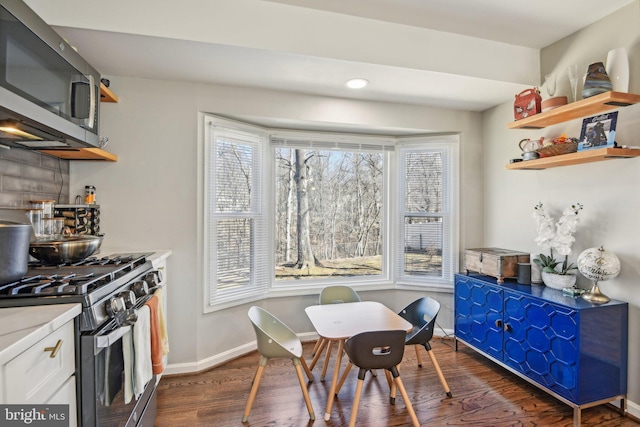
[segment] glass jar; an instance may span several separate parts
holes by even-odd
[[[35,234],[36,238],[42,237],[44,233],[43,232],[43,209],[28,209],[27,213]]]
[[[53,218],[55,200],[33,200],[30,201],[32,209],[42,209],[42,218]]]
[[[91,185],[87,185],[89,186],[85,186],[85,203],[88,204],[95,204],[96,200],[96,190],[95,186]]]

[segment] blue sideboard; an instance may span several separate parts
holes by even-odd
[[[580,426],[581,409],[620,399],[620,413],[626,412],[628,328],[628,303],[613,300],[607,304],[595,305],[582,299],[564,295],[561,291],[541,286],[520,285],[511,280],[497,285],[496,279],[488,276],[455,274],[455,329],[456,345],[460,341],[502,366],[574,408],[574,425]]]

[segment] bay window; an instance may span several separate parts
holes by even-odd
[[[264,298],[271,292],[316,292],[323,286],[340,283],[356,287],[366,285],[380,287],[409,286],[451,287],[457,259],[457,144],[458,136],[446,136],[415,138],[393,138],[286,131],[275,132],[209,116],[205,119],[204,242],[205,311],[212,310]]]

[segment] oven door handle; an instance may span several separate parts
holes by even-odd
[[[95,354],[97,355],[102,349],[110,347],[112,345],[121,338],[132,329],[132,326],[128,325],[127,326],[123,326],[105,335],[96,336],[94,341],[95,345]]]

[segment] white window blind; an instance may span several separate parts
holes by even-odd
[[[457,260],[457,137],[430,137],[400,145],[398,159],[398,175],[397,188],[398,202],[396,226],[396,273],[399,281],[411,283],[424,283],[426,278],[432,283],[450,284],[452,280]]]
[[[207,117],[205,141],[206,147],[205,166],[207,170],[205,186],[206,209],[205,278],[208,282],[207,302],[209,308],[261,297],[267,292],[269,283],[268,216],[264,186],[263,167],[264,135],[226,126],[222,120]]]

